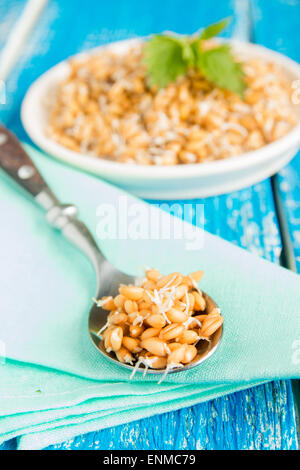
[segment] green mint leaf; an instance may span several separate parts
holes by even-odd
[[[176,38],[162,35],[157,35],[145,43],[144,50],[144,58],[143,60],[147,68],[147,73],[150,86],[165,87],[168,83],[176,80],[180,76],[185,74],[187,67],[189,52],[182,41]]]
[[[183,59],[187,65],[191,67],[195,65],[195,56],[191,41],[184,39],[182,41],[182,55]]]
[[[234,59],[232,55],[230,46],[226,45],[221,45],[221,46],[205,51],[200,51],[198,55],[197,66],[206,78],[213,83],[221,88],[229,90],[243,97],[243,94],[246,88],[246,85],[243,79],[244,75],[240,64],[234,61]]]
[[[228,25],[229,21],[230,20],[226,18],[205,28],[202,32],[199,39],[202,40],[206,40],[216,36]]]

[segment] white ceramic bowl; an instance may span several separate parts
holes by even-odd
[[[26,95],[22,105],[21,116],[24,127],[33,141],[46,152],[61,160],[95,174],[141,197],[157,199],[183,199],[216,195],[231,192],[253,184],[262,180],[275,173],[290,161],[297,152],[300,146],[300,104],[295,107],[299,117],[299,124],[284,137],[258,150],[223,160],[197,164],[189,164],[173,166],[146,166],[131,164],[123,164],[89,156],[69,150],[44,135],[47,119],[46,99],[60,81],[67,76],[69,69],[68,61],[64,61],[53,67],[33,83]],[[300,66],[289,58],[261,46],[231,40],[232,47],[239,53],[248,57],[260,57],[274,62],[281,66],[287,77],[292,80],[300,80]],[[135,39],[118,42],[105,46],[121,53],[126,50],[139,40]],[[96,49],[80,54],[80,56],[95,53]]]

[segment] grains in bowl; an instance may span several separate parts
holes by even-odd
[[[243,98],[232,92],[213,85],[198,71],[192,69],[164,88],[150,87],[142,57],[143,53],[142,44],[137,44],[125,53],[118,54],[108,49],[70,62],[70,72],[67,78],[58,85],[54,101],[50,108],[47,135],[62,145],[74,151],[100,158],[106,158],[117,162],[147,165],[172,165],[204,162],[223,159],[257,149],[280,138],[289,132],[297,121],[290,100],[290,83],[276,65],[258,58],[244,60],[242,66],[247,87]]]

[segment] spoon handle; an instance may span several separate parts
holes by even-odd
[[[4,126],[0,125],[0,167],[7,173],[21,186],[33,196],[35,197],[47,188],[47,185],[43,178],[15,136],[7,129]]]
[[[47,212],[46,217],[48,222],[56,228],[61,230],[64,236],[80,248],[91,260],[97,271],[99,263],[103,262],[103,257],[96,243],[88,229],[81,221],[77,219],[77,211],[76,207],[70,204],[61,204],[49,187],[30,158],[21,145],[17,137],[2,125],[0,125],[0,166],[7,174],[13,178],[15,182],[29,193]]]

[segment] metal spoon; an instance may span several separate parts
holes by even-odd
[[[136,278],[120,271],[104,257],[88,229],[77,217],[77,208],[70,204],[61,204],[50,189],[16,137],[4,127],[0,125],[0,167],[8,174],[24,189],[33,196],[37,203],[46,210],[46,218],[50,225],[62,231],[63,235],[87,255],[94,267],[97,280],[97,291],[95,297],[99,299],[104,296],[117,295],[119,284],[134,284]],[[135,367],[119,362],[113,353],[107,353],[102,342],[97,333],[106,323],[108,312],[99,307],[94,303],[90,310],[88,320],[88,327],[91,340],[98,352],[113,362],[132,371]],[[206,341],[200,341],[197,346],[198,354],[192,362],[179,369],[171,369],[170,374],[194,367],[202,363],[214,353],[220,342],[223,330],[222,325],[213,335],[210,342]],[[207,305],[206,314],[217,306],[211,297],[204,293]],[[149,368],[148,372],[152,374],[163,374],[165,369],[157,370]],[[141,369],[145,366],[141,365]]]

